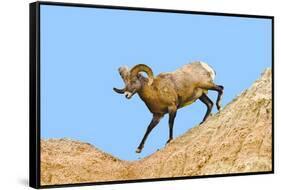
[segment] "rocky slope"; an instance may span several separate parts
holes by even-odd
[[[271,69],[267,69],[257,81],[248,89],[242,93],[230,103],[224,107],[222,111],[209,118],[203,125],[196,126],[171,142],[171,143],[161,150],[141,160],[132,162],[120,160],[100,150],[89,144],[67,139],[57,139],[41,140],[41,185],[75,183],[137,179],[182,176],[206,175],[215,174],[235,173],[265,171],[272,171],[272,108]]]

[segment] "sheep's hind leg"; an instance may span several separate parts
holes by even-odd
[[[221,109],[221,100],[223,93],[224,87],[221,85],[215,85],[215,86],[209,89],[209,90],[213,90],[218,92],[218,94],[216,102],[217,109],[220,111]]]
[[[207,110],[205,115],[201,123],[199,124],[201,124],[207,119],[211,112],[213,105],[213,103],[211,99],[204,93],[203,93],[201,97],[198,99],[201,101],[207,106]]]
[[[142,150],[144,146],[146,140],[149,134],[152,130],[159,122],[162,117],[162,115],[158,115],[154,114],[153,117],[153,118],[150,123],[148,127],[147,128],[146,132],[143,138],[136,151],[136,153],[140,153]]]
[[[200,84],[199,88],[200,87],[202,89],[208,90],[212,90],[218,92],[218,94],[216,102],[216,106],[219,111],[221,110],[221,101],[223,93],[224,87],[221,85],[217,85],[213,82],[207,82]]]

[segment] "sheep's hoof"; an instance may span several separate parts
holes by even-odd
[[[137,148],[136,151],[136,153],[141,153],[142,149],[141,148]]]
[[[173,139],[169,139],[166,143],[166,145],[170,143]]]

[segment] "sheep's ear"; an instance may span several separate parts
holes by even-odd
[[[143,77],[148,79],[148,84],[149,86],[152,85],[153,81],[153,78],[145,77],[140,73],[138,73],[137,78],[139,78]]]
[[[153,78],[150,78],[149,76],[148,81],[148,86],[151,86],[153,83]]]

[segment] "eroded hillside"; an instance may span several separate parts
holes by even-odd
[[[140,160],[131,162],[120,160],[100,150],[89,144],[68,139],[57,139],[41,140],[41,185],[54,184],[79,183],[89,182],[122,180],[166,177],[204,175],[212,174],[233,173],[265,171],[271,171],[272,163],[271,157],[272,149],[272,112],[271,69],[267,69],[262,75],[253,85],[238,96],[220,112],[210,117],[204,124],[194,127],[181,136],[175,139],[167,146],[150,156]]]

